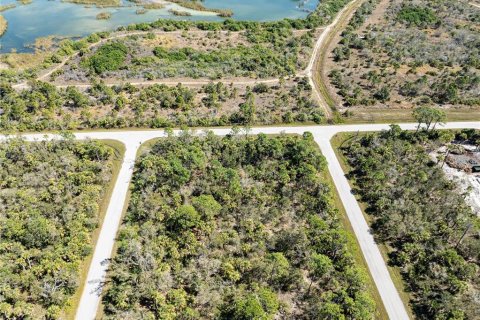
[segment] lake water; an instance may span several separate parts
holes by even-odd
[[[125,2],[125,6],[114,8],[106,8],[86,7],[80,4],[65,3],[58,0],[33,0],[32,4],[24,5],[17,3],[17,7],[5,11],[1,13],[8,22],[8,29],[0,39],[0,52],[5,53],[14,50],[18,52],[28,52],[33,50],[29,45],[33,44],[36,38],[50,36],[49,35],[75,37],[84,36],[94,32],[112,30],[119,26],[142,22],[150,22],[161,19],[221,20],[221,18],[194,11],[192,17],[180,17],[174,16],[167,11],[172,8],[183,11],[190,11],[170,3],[164,9],[149,10],[144,14],[136,14],[136,10],[142,7],[131,6],[129,2]],[[270,21],[285,18],[299,18],[307,16],[307,12],[298,8],[302,0],[204,0],[204,6],[212,8],[231,9],[234,13],[233,19],[241,20]],[[307,0],[303,8],[309,10],[314,10],[319,0]],[[108,20],[97,20],[96,15],[101,12],[109,12],[113,16]],[[0,0],[1,5],[17,2],[11,0]]]

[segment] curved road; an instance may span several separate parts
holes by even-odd
[[[331,32],[335,32],[335,27],[347,17],[351,8],[364,0],[352,0],[338,13],[333,21],[325,28],[316,41],[306,68],[296,73],[293,77],[307,77],[312,88],[314,98],[316,99],[324,111],[327,118],[331,118],[331,110],[322,97],[317,85],[313,79],[313,69],[319,56],[318,52],[328,39]],[[192,86],[209,84],[212,80],[199,80],[181,81],[169,79],[160,79],[149,81],[135,81],[129,83],[135,86],[141,86],[157,84],[176,85],[180,82],[185,85]],[[101,40],[88,46],[89,49],[113,39],[134,35],[139,35],[153,32],[156,34],[171,34],[180,33],[184,31],[176,31],[168,32],[155,30],[153,31],[141,31],[116,34],[110,37]],[[223,79],[221,81],[243,85],[254,85],[260,83],[278,83],[280,78],[271,78],[269,79],[257,79],[245,80]],[[79,55],[79,51],[65,58],[55,67],[38,77],[37,80],[45,81],[46,78],[61,68],[71,59]],[[69,85],[55,85],[59,88],[63,88],[70,86],[81,88],[89,88],[92,84],[73,84]],[[16,89],[24,89],[29,87],[27,81],[11,86]],[[120,82],[105,83],[111,86],[121,84],[126,81]],[[212,31],[193,30],[188,32],[205,33]],[[296,30],[301,32],[307,30]],[[229,32],[223,30],[219,32]]]
[[[373,238],[366,221],[330,143],[331,137],[340,132],[378,131],[390,128],[385,124],[363,124],[355,125],[279,127],[257,127],[249,130],[248,134],[277,134],[281,133],[294,134],[302,134],[307,131],[312,133],[328,163],[328,167],[340,196],[374,281],[377,287],[390,319],[395,320],[403,320],[408,319],[408,315],[397,290],[394,285],[382,256]],[[86,282],[76,314],[76,319],[83,320],[94,319],[100,302],[99,285],[105,279],[108,259],[111,257],[116,235],[121,222],[122,213],[133,172],[133,167],[137,151],[141,144],[151,139],[165,137],[165,132],[161,130],[152,130],[138,131],[109,131],[79,132],[74,134],[77,139],[113,139],[124,143],[126,150],[122,165],[113,191],[88,273]],[[449,129],[469,128],[480,129],[480,122],[456,122],[447,124],[443,127]],[[22,135],[29,141],[60,138],[58,135],[41,133]],[[225,135],[231,132],[231,129],[208,129],[218,135]],[[416,124],[400,124],[403,129],[416,129]],[[196,131],[195,134],[201,135],[205,131]],[[1,136],[0,141],[8,138]],[[178,135],[179,130],[173,132]]]

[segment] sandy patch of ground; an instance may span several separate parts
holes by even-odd
[[[480,216],[480,175],[468,174],[463,171],[458,170],[445,165],[443,169],[446,175],[451,179],[457,182],[462,192],[468,193],[468,196],[466,198],[467,203],[470,205],[477,216]]]
[[[468,173],[462,170],[450,167],[446,162],[442,168],[447,177],[451,180],[455,181],[458,186],[461,193],[467,194],[465,199],[467,203],[471,206],[476,215],[480,217],[480,174]],[[444,155],[446,151],[446,147],[443,147],[438,150],[435,153],[431,154],[432,158],[437,159],[439,155]],[[476,146],[463,146],[469,149],[474,149]]]

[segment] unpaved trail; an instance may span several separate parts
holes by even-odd
[[[319,65],[318,60],[322,55],[320,49],[328,50],[327,42],[337,30],[337,25],[345,21],[348,17],[354,7],[364,0],[353,0],[342,9],[331,23],[323,29],[323,31],[317,39],[314,46],[306,68],[298,72],[290,77],[307,77],[312,89],[312,95],[324,111],[326,117],[331,119],[331,111],[322,94],[318,84],[313,75],[314,67]],[[134,81],[129,83],[135,86],[144,86],[156,84],[163,84],[172,86],[180,83],[187,86],[195,86],[208,84],[212,80],[196,80],[180,81],[173,79],[159,79],[148,81]],[[119,38],[135,35],[142,35],[150,33],[159,34],[182,34],[184,30],[168,32],[159,30],[153,31],[144,31],[121,33],[111,36],[89,45],[87,49],[91,49],[108,41]],[[271,78],[269,79],[254,79],[248,80],[220,79],[225,82],[241,85],[252,85],[260,83],[270,84],[279,82],[281,78]],[[77,52],[65,58],[57,65],[48,71],[37,77],[37,80],[44,81],[54,73],[62,68],[69,61],[80,54]],[[55,84],[59,88],[64,88],[70,86],[82,89],[90,88],[92,84]],[[28,83],[24,82],[12,86],[16,89],[24,89],[28,88]],[[112,81],[105,84],[110,86],[120,85],[129,81]],[[188,33],[207,33],[213,31],[196,30],[192,30]],[[305,32],[311,30],[297,30],[294,32]],[[228,33],[229,31],[222,30],[215,32]]]

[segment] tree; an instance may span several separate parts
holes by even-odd
[[[80,92],[75,88],[76,87],[68,86],[66,90],[67,97],[66,98],[70,101],[73,108],[81,108],[86,107],[89,103],[89,101],[87,97]]]
[[[318,282],[324,279],[329,279],[331,274],[334,270],[333,264],[331,260],[328,256],[321,254],[313,253],[310,259],[311,259],[310,263],[311,267],[311,273],[310,275],[312,280],[310,283],[307,293],[309,295],[314,281]]]
[[[413,116],[418,123],[417,130],[420,128],[422,124],[425,124],[426,126],[425,130],[428,131],[433,123],[432,131],[433,131],[438,123],[443,124],[446,119],[446,114],[444,111],[437,108],[425,106],[417,107],[413,112]]]
[[[170,218],[168,224],[173,232],[180,231],[180,232],[186,230],[200,226],[201,218],[200,214],[196,211],[194,207],[190,205],[184,205],[180,206]]]
[[[240,104],[240,122],[244,125],[249,125],[253,123],[255,119],[255,115],[256,109],[255,104],[255,100],[254,96],[252,92],[248,92],[250,93],[247,93],[246,98],[244,103]]]
[[[276,294],[270,290],[265,288],[261,288],[253,292],[243,293],[239,292],[234,296],[232,297],[233,303],[228,300],[224,307],[220,318],[227,320],[268,320],[273,319],[279,308],[279,303]]]
[[[195,209],[201,214],[203,219],[208,220],[210,220],[220,213],[222,207],[215,199],[212,195],[201,195],[201,196],[193,198],[192,200],[192,204]]]

